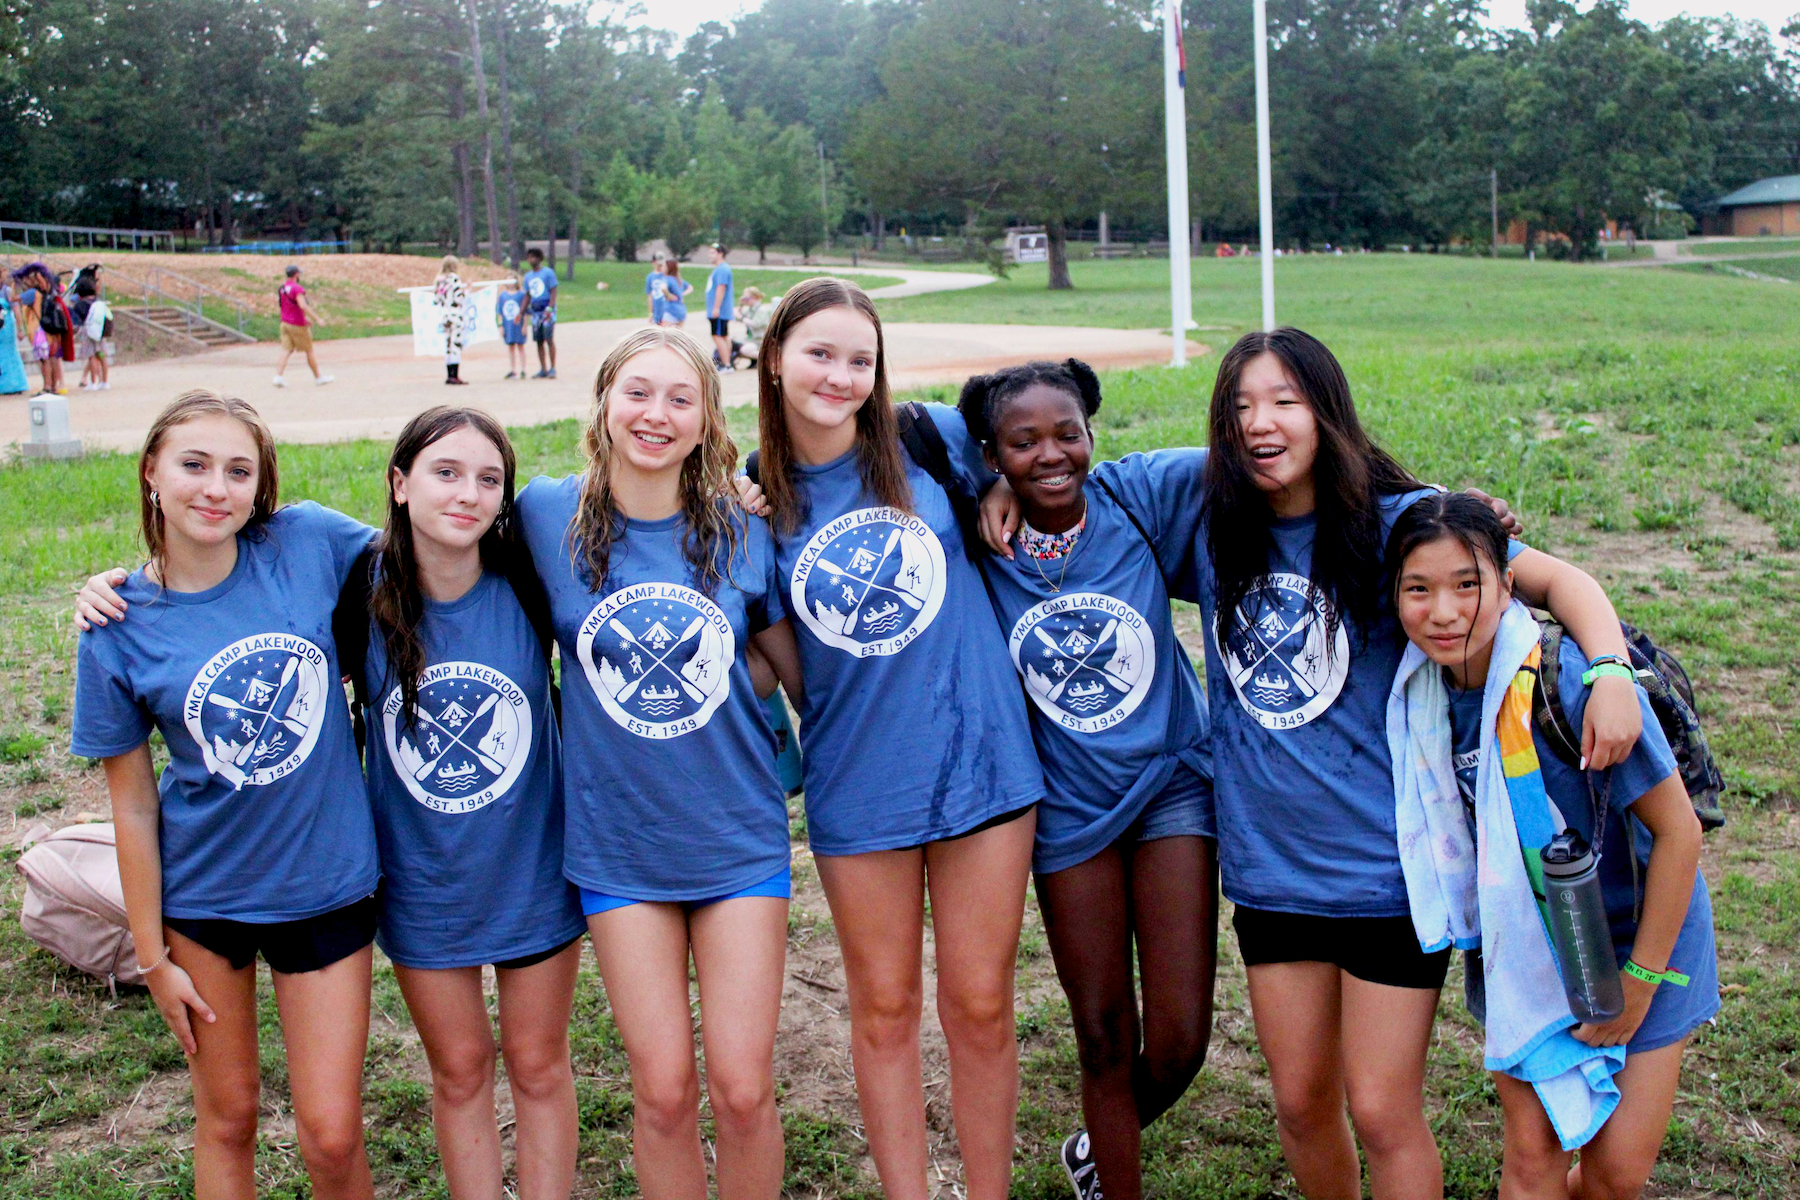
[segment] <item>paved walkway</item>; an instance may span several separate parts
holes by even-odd
[[[446,388],[440,359],[413,355],[410,335],[318,342],[320,365],[337,380],[316,387],[299,356],[289,363],[286,389],[271,385],[278,347],[268,343],[232,347],[203,354],[115,368],[110,392],[72,392],[68,398],[72,433],[92,449],[137,450],[155,413],[184,389],[203,386],[242,397],[256,406],[282,441],[317,442],[396,435],[410,417],[435,403],[454,402],[484,407],[509,425],[535,424],[585,414],[591,403],[594,374],[607,349],[643,323],[634,319],[559,324],[560,378],[553,380],[505,381],[506,351],[499,342],[482,343],[466,352],[461,372],[472,386]],[[958,383],[969,375],[1032,359],[1078,356],[1101,368],[1166,364],[1173,349],[1168,335],[1157,331],[1077,327],[890,323],[885,326],[891,385],[897,390],[939,383]],[[29,439],[26,396],[0,397],[0,445]],[[736,406],[756,401],[755,372],[741,371],[723,378],[726,403]],[[960,287],[980,286],[987,276],[938,272],[906,272],[929,280],[908,280],[894,287],[942,285],[947,274]],[[705,341],[704,320],[691,314],[687,331]],[[1190,355],[1205,352],[1190,342]]]

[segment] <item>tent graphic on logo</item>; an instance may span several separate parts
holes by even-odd
[[[645,632],[641,640],[653,650],[660,652],[675,640],[675,635],[659,620],[653,624],[651,628]]]

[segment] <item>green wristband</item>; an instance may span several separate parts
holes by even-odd
[[[1689,976],[1671,969],[1659,973],[1651,971],[1628,959],[1623,968],[1624,973],[1653,984],[1670,983],[1684,988],[1691,981]]]
[[[1583,674],[1582,681],[1585,686],[1592,686],[1596,679],[1603,677],[1618,677],[1635,682],[1636,674],[1631,668],[1614,661],[1603,661],[1594,665]]]

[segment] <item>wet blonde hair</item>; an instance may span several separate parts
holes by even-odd
[[[734,512],[731,481],[737,464],[737,449],[727,431],[718,376],[709,355],[692,337],[676,327],[647,327],[631,332],[608,353],[597,372],[593,390],[594,404],[580,443],[586,464],[577,511],[568,531],[569,550],[591,591],[607,588],[611,548],[623,522],[613,497],[610,476],[613,445],[606,421],[606,399],[627,361],[645,352],[663,347],[677,353],[696,374],[701,395],[703,424],[700,440],[681,466],[680,501],[686,528],[683,544],[696,587],[710,596],[729,574],[729,566],[741,542],[741,520]]]
[[[195,389],[182,393],[153,420],[140,455],[138,477],[140,488],[140,528],[149,558],[159,581],[166,577],[166,536],[163,513],[154,499],[148,473],[170,430],[205,416],[228,416],[241,422],[250,433],[257,449],[257,486],[251,515],[243,530],[253,534],[278,507],[278,472],[274,437],[256,409],[243,400],[206,389]]]

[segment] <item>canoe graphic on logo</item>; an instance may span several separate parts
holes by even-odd
[[[239,788],[264,785],[290,774],[302,764],[318,741],[330,684],[326,654],[312,642],[296,635],[268,633],[243,638],[215,654],[192,680],[183,705],[184,726],[199,747],[208,770]]]
[[[1229,624],[1221,613],[1210,633],[1241,705],[1266,728],[1278,730],[1303,726],[1325,711],[1341,692],[1349,667],[1348,636],[1341,622],[1330,635],[1331,600],[1321,594],[1309,600],[1307,578],[1292,573],[1272,573],[1255,582]]]
[[[1155,673],[1155,638],[1146,620],[1129,604],[1101,593],[1075,593],[1046,600],[1022,614],[1009,635],[1010,654],[1037,708],[1064,728],[1090,734],[1116,725],[1136,710],[1150,691]]]
[[[858,657],[893,655],[906,647],[930,625],[941,605],[946,584],[946,566],[942,546],[927,522],[893,508],[876,507],[852,511],[818,530],[801,552],[791,580],[792,607],[807,628],[823,642]]]
[[[735,659],[735,635],[725,614],[704,594],[679,584],[653,583],[624,588],[606,598],[592,610],[578,631],[577,650],[586,678],[604,709],[618,724],[640,737],[665,740],[703,727],[729,694],[729,671]]]
[[[391,689],[382,705],[383,733],[393,768],[408,792],[421,804],[448,815],[472,812],[489,805],[513,787],[530,756],[534,729],[528,696],[506,675],[476,662],[456,661],[431,665],[420,678],[418,706],[410,723],[403,719],[400,688]]]

